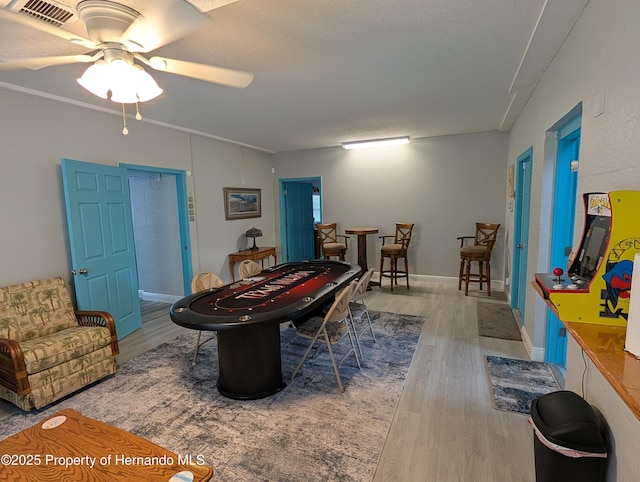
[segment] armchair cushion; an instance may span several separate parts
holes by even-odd
[[[69,328],[47,336],[19,343],[23,352],[26,370],[29,375],[43,371],[73,359],[77,359],[83,356],[96,351],[111,344],[111,334],[107,328],[88,328],[75,326],[75,328]]]
[[[488,250],[486,246],[482,245],[476,245],[472,246],[466,246],[460,249],[460,253],[464,255],[464,254],[471,255],[482,256],[488,253]]]
[[[345,244],[341,243],[333,242],[328,242],[323,244],[323,248],[326,250],[341,249],[346,249],[346,248]]]
[[[57,277],[48,279],[28,282],[0,288],[0,338],[12,339],[20,342],[44,336],[64,329],[73,327],[78,325],[70,298],[62,278]]]
[[[404,249],[404,245],[402,244],[397,244],[393,243],[395,244],[386,244],[381,247],[381,251],[387,253],[401,253]]]

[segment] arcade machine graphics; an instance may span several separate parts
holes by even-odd
[[[536,273],[532,285],[556,314],[560,320],[616,326],[625,326],[628,315],[629,302],[634,255],[640,251],[640,225],[637,221],[637,214],[640,209],[640,191],[614,191],[609,193],[587,193],[583,195],[585,211],[585,222],[580,244],[570,260],[566,275],[562,267],[555,267],[552,273]]]

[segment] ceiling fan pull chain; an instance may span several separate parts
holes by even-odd
[[[129,132],[126,125],[126,118],[125,109],[125,105],[126,104],[122,103],[123,121],[124,126],[123,131],[122,130],[123,135],[127,135]]]
[[[139,104],[140,103],[136,102],[136,117],[135,115],[136,120],[141,120],[142,118],[142,117],[139,111]]]

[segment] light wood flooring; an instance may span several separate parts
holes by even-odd
[[[402,394],[379,461],[374,481],[427,482],[534,482],[533,435],[525,415],[498,411],[493,408],[490,384],[486,370],[484,355],[489,354],[518,358],[528,358],[522,342],[479,337],[476,320],[476,300],[488,300],[484,292],[470,292],[468,298],[453,285],[413,282],[410,290],[400,286],[391,293],[387,285],[382,289],[377,287],[368,293],[367,304],[374,310],[420,315],[426,320]],[[128,360],[147,350],[172,339],[186,330],[169,321],[166,306],[143,303],[143,327],[120,341],[119,363]],[[11,405],[0,401],[0,418],[16,410]]]

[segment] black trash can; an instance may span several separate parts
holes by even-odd
[[[542,396],[532,402],[530,422],[534,429],[534,449],[536,478],[536,482],[603,482],[606,473],[607,445],[602,417],[591,405],[578,395],[570,391],[559,391]]]

